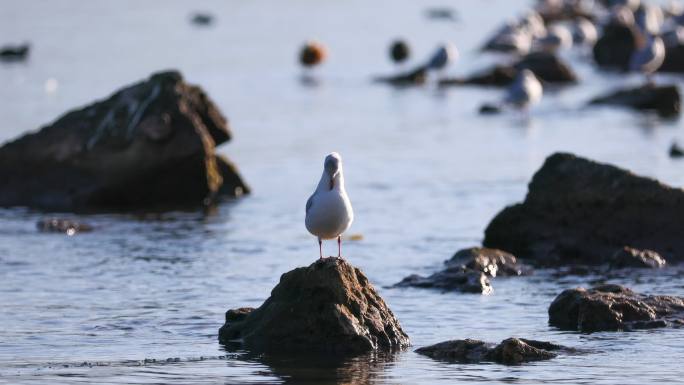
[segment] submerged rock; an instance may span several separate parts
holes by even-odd
[[[518,276],[528,274],[531,270],[526,266],[519,264],[515,256],[507,252],[501,250],[481,247],[474,247],[460,250],[449,260],[444,263],[449,267],[457,266],[482,272],[491,277],[502,276]]]
[[[490,294],[493,290],[490,282],[486,275],[482,272],[456,265],[452,265],[443,270],[426,277],[415,274],[406,277],[401,281],[394,285],[396,287],[414,287],[439,289],[445,291],[456,291],[481,294]]]
[[[664,185],[655,180],[635,175],[628,171],[609,165],[599,163],[570,154],[556,153],[547,158],[544,164],[532,179],[524,202],[507,207],[492,220],[485,231],[483,246],[507,250],[526,261],[546,266],[559,266],[579,263],[596,265],[608,263],[616,250],[628,245],[635,248],[652,250],[671,261],[682,261],[684,257],[684,225],[680,213],[684,212],[684,190]]]
[[[671,116],[680,114],[681,110],[681,96],[677,86],[657,86],[648,84],[640,87],[621,90],[616,91],[610,94],[594,98],[588,103],[591,105],[614,105],[626,107],[638,110],[657,112],[660,116]]]
[[[466,363],[493,362],[510,365],[514,365],[528,362],[551,359],[557,357],[556,351],[572,351],[572,349],[547,342],[515,338],[509,338],[496,345],[473,339],[459,340],[452,340],[417,349],[417,353],[442,361]]]
[[[425,66],[420,66],[415,69],[402,73],[396,75],[375,77],[375,81],[381,83],[385,83],[396,86],[402,86],[421,85],[425,83],[427,78],[427,70]]]
[[[673,323],[681,324],[684,320],[684,298],[671,296],[644,295],[636,293],[625,287],[618,285],[602,285],[589,290],[583,288],[569,289],[564,291],[555,298],[549,308],[549,324],[564,330],[575,330],[586,332],[640,329],[665,327]]]
[[[4,145],[0,149],[0,206],[26,206],[49,210],[107,210],[161,208],[205,204],[220,195],[234,196],[250,191],[233,167],[228,163],[217,159],[214,146],[228,141],[231,137],[227,122],[215,105],[199,87],[185,83],[178,72],[170,71],[155,74],[145,81],[126,87],[104,100],[67,113],[50,125]]]
[[[301,267],[282,275],[279,284],[272,290],[271,295],[259,308],[231,310],[226,315],[226,323],[219,331],[219,339],[222,343],[239,342],[247,349],[257,352],[337,353],[342,354],[375,351],[391,351],[405,348],[410,345],[408,337],[393,314],[362,272],[342,259],[330,257],[315,262],[308,267]]]
[[[91,225],[67,219],[59,218],[46,218],[37,222],[37,229],[44,232],[55,232],[64,233],[68,235],[75,235],[76,233],[89,232],[94,229]]]
[[[610,268],[661,268],[666,265],[666,261],[657,252],[650,250],[640,250],[625,246],[625,247],[617,251],[613,256],[610,262]]]

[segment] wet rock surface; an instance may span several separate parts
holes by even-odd
[[[682,261],[684,254],[684,222],[680,220],[684,207],[684,191],[664,185],[655,180],[639,176],[611,165],[603,164],[565,153],[556,153],[547,158],[544,164],[530,182],[527,195],[524,202],[507,207],[492,220],[485,231],[484,247],[504,249],[528,262],[543,266],[557,266],[577,264],[599,265],[609,263],[616,250],[629,246],[634,248],[652,250],[671,262]]]
[[[46,232],[53,232],[64,233],[68,235],[73,235],[84,232],[91,232],[94,228],[89,224],[67,219],[59,218],[46,218],[37,222],[36,226],[39,231]]]
[[[48,210],[72,211],[89,210],[115,210],[161,208],[206,204],[222,194],[232,196],[250,191],[230,163],[216,160],[215,145],[228,141],[231,137],[227,122],[215,105],[199,87],[185,83],[178,72],[170,71],[155,74],[145,81],[126,87],[106,99],[67,113],[50,125],[6,144],[0,148],[0,206],[25,206]]]
[[[456,291],[469,293],[486,294],[490,294],[493,290],[491,283],[485,273],[457,265],[452,265],[443,270],[426,277],[415,274],[406,277],[395,285],[395,287],[413,287],[439,289],[445,291]]]
[[[681,114],[681,96],[678,88],[674,85],[668,86],[657,86],[648,84],[641,87],[619,90],[612,93],[594,98],[588,103],[591,105],[611,105],[620,106],[645,111],[652,111],[657,113],[662,116],[672,116]]]
[[[555,298],[549,308],[549,324],[564,330],[574,330],[586,332],[626,330],[656,328],[682,324],[684,320],[684,298],[671,296],[638,294],[628,288],[618,285],[601,285],[589,290],[582,288],[569,289],[564,291]]]
[[[609,265],[612,268],[660,268],[665,267],[666,263],[665,259],[660,256],[657,252],[650,250],[640,250],[629,247],[626,246],[615,253],[611,259]]]
[[[460,266],[469,269],[482,272],[491,277],[502,276],[516,276],[525,275],[531,273],[531,269],[529,267],[519,263],[514,255],[502,250],[479,247],[474,247],[460,250],[449,260],[444,263],[449,267],[454,266]]]
[[[510,365],[514,365],[528,362],[552,359],[558,356],[558,352],[570,352],[574,350],[560,345],[542,341],[538,341],[519,338],[508,338],[497,345],[473,339],[457,340],[452,340],[421,348],[416,350],[417,353],[439,360],[451,362],[468,363],[493,362]]]
[[[353,354],[374,351],[394,351],[408,347],[410,343],[408,337],[393,314],[362,272],[342,259],[331,257],[317,261],[309,266],[295,269],[282,275],[279,284],[272,290],[271,295],[259,308],[230,310],[226,315],[226,323],[219,331],[219,340],[225,344],[238,342],[251,351],[275,353],[295,352],[300,353],[312,353]]]

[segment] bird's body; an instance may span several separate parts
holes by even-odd
[[[505,103],[519,108],[526,108],[539,102],[541,99],[543,92],[543,87],[533,72],[528,69],[524,69],[518,73],[516,78],[507,91],[505,99]]]
[[[320,248],[323,239],[338,239],[338,246],[340,242],[340,237],[351,225],[354,216],[351,204],[345,188],[341,156],[336,153],[331,153],[326,157],[322,176],[315,191],[307,201],[306,206],[305,226],[310,233],[318,238]]]
[[[446,68],[449,64],[457,60],[458,56],[458,51],[454,45],[448,43],[439,47],[427,63],[426,68],[433,70],[442,70]]]

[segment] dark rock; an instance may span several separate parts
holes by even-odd
[[[225,314],[225,323],[236,322],[240,322],[244,320],[249,314],[255,310],[255,308],[247,307],[240,308],[234,309],[229,309]]]
[[[662,65],[658,70],[658,72],[675,73],[684,73],[684,44],[680,44],[673,46],[666,46],[666,51],[665,58]]]
[[[64,233],[68,235],[73,235],[77,233],[85,232],[89,232],[93,230],[92,226],[88,224],[61,218],[47,218],[41,220],[37,222],[37,226],[38,230],[45,232],[55,232]]]
[[[445,291],[458,291],[470,293],[486,294],[490,294],[493,289],[488,278],[483,272],[470,269],[459,266],[447,266],[446,269],[435,273],[427,277],[414,274],[406,277],[394,286],[399,287],[414,287],[439,289]]]
[[[460,250],[449,260],[445,262],[448,267],[458,266],[482,272],[491,277],[502,276],[518,276],[530,273],[531,270],[526,266],[519,264],[515,256],[502,250],[478,247],[474,247]]]
[[[653,111],[664,117],[678,115],[681,111],[681,97],[678,89],[676,85],[666,86],[657,86],[648,84],[643,86],[631,89],[619,90],[610,94],[592,99],[589,103],[591,105],[614,105],[626,107],[638,110]]]
[[[541,80],[546,83],[555,84],[573,84],[578,81],[578,77],[568,64],[553,54],[544,52],[535,52],[525,56],[513,65],[497,65],[491,68],[478,72],[465,78],[450,78],[440,80],[439,86],[466,85],[506,87],[516,78],[518,72],[524,69],[529,69]]]
[[[532,179],[524,202],[507,207],[492,220],[485,231],[484,246],[506,250],[528,262],[546,266],[570,265],[575,263],[596,265],[608,263],[615,251],[626,245],[640,249],[653,250],[671,261],[682,261],[684,256],[684,224],[681,220],[681,214],[684,210],[684,191],[664,185],[655,180],[634,175],[628,171],[609,165],[597,163],[571,154],[557,153],[547,158],[544,164]]]
[[[673,142],[669,150],[669,156],[672,158],[677,158],[684,157],[684,149],[683,149],[675,142]]]
[[[515,365],[527,362],[547,360],[558,356],[552,351],[564,351],[569,352],[573,350],[562,346],[547,342],[515,338],[508,338],[497,345],[486,343],[482,341],[470,339],[445,341],[437,344],[417,349],[416,352],[438,360],[451,362],[476,363],[489,361],[509,365]]]
[[[375,80],[377,82],[390,84],[396,86],[403,86],[420,85],[424,84],[427,78],[427,70],[425,66],[421,66],[417,68],[406,72],[391,76],[386,76],[376,77]]]
[[[450,8],[446,7],[435,7],[433,8],[428,8],[425,12],[426,17],[430,19],[437,20],[446,20],[453,21],[457,20],[457,15],[456,11]]]
[[[614,22],[604,27],[602,34],[594,46],[593,51],[594,60],[600,67],[616,69],[624,71],[628,71],[631,56],[636,48],[637,36],[634,29],[618,23]]]
[[[647,328],[664,327],[673,322],[684,320],[684,298],[671,296],[658,296],[638,294],[627,288],[619,285],[602,285],[589,290],[583,288],[569,289],[564,291],[555,298],[549,308],[549,324],[564,330],[575,330],[587,332],[642,329]]]
[[[211,14],[205,13],[196,13],[192,16],[191,20],[193,24],[200,26],[206,26],[212,24],[214,20],[214,18]]]
[[[496,105],[487,103],[482,105],[479,109],[479,114],[484,115],[494,115],[498,114],[502,112],[502,110],[501,106]]]
[[[41,209],[74,211],[164,208],[204,204],[221,194],[235,195],[249,191],[233,167],[223,161],[218,161],[213,147],[230,139],[227,122],[218,109],[200,88],[185,83],[179,73],[171,71],[154,74],[147,80],[122,89],[107,99],[67,113],[50,125],[4,145],[0,150],[0,206],[27,206]]]
[[[0,61],[20,61],[25,60],[28,56],[30,49],[30,45],[27,43],[15,46],[8,45],[0,48]]]
[[[238,340],[248,349],[254,352],[341,353],[360,353],[372,351],[391,351],[406,348],[410,343],[408,337],[393,314],[362,272],[342,259],[330,257],[317,261],[308,267],[301,267],[282,275],[279,284],[272,290],[271,295],[260,307],[252,311],[231,311],[226,323],[219,331],[219,339],[223,344]],[[233,315],[249,313],[242,319]]]
[[[661,268],[665,266],[666,262],[657,252],[650,250],[640,250],[625,246],[625,247],[617,251],[613,256],[610,262],[610,268]]]

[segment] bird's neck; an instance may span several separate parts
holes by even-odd
[[[340,170],[335,177],[331,180],[330,176],[324,171],[322,175],[316,190],[323,192],[329,191],[335,189],[340,190],[344,190],[344,179],[342,170]]]

